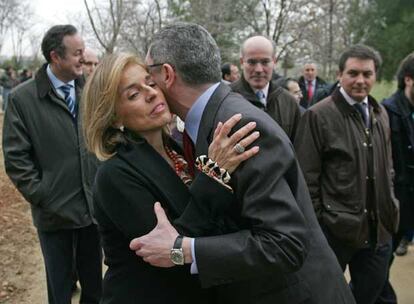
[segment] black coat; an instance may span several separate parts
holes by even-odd
[[[262,136],[254,143],[260,145],[260,151],[257,155],[241,164],[233,174],[231,183],[237,200],[232,218],[239,226],[239,230],[233,233],[195,239],[195,253],[201,284],[206,287],[216,286],[219,297],[219,303],[260,304],[286,303],[293,304],[303,303],[324,304],[354,303],[353,297],[338,263],[323,234],[315,216],[308,191],[291,143],[283,130],[265,113],[248,102],[239,95],[231,92],[228,86],[220,84],[208,102],[202,116],[196,144],[196,155],[206,154],[214,132],[214,128],[219,121],[225,121],[236,113],[242,113],[243,117],[241,123],[236,126],[236,130],[247,122],[255,121]]]
[[[234,195],[227,189],[200,172],[188,189],[165,160],[142,138],[119,147],[115,156],[103,163],[98,171],[94,188],[94,200],[96,216],[105,254],[105,263],[108,267],[103,283],[102,304],[133,304],[137,303],[150,304],[173,303],[171,304],[210,303],[205,290],[201,289],[196,275],[191,275],[189,266],[166,268],[154,267],[146,263],[129,248],[129,244],[132,239],[148,233],[156,226],[156,219],[153,208],[155,202],[160,202],[169,218],[183,235],[191,236],[222,233],[222,221],[217,217],[231,207]]]
[[[301,115],[299,107],[293,96],[277,84],[277,81],[271,81],[269,84],[266,107],[261,103],[248,83],[243,76],[240,79],[230,85],[231,89],[235,92],[240,94],[255,106],[263,110],[271,116],[281,127],[292,141],[293,141]]]
[[[384,100],[383,104],[388,113],[390,123],[392,148],[393,163],[395,172],[394,183],[394,188],[395,194],[400,202],[400,225],[399,230],[403,233],[414,228],[414,113],[414,108],[406,97],[403,91],[399,90],[389,98]]]
[[[316,79],[316,83],[314,92],[312,100],[308,100],[308,96],[307,85],[303,76],[300,76],[298,80],[299,85],[301,89],[303,97],[302,98],[300,102],[300,105],[306,109],[310,106],[315,103],[314,100],[315,96],[317,96],[317,91],[322,89],[326,86],[326,82],[324,80],[317,76]]]

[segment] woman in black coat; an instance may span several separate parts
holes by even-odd
[[[154,209],[154,202],[160,202],[170,220],[174,222],[178,231],[186,235],[212,235],[232,229],[232,223],[224,222],[220,215],[232,210],[233,198],[231,188],[227,185],[228,177],[240,163],[258,152],[257,146],[239,154],[233,148],[238,143],[248,147],[258,136],[257,132],[250,133],[255,126],[247,125],[228,138],[229,130],[241,119],[236,116],[218,127],[209,150],[209,157],[217,162],[213,170],[205,164],[205,159],[199,160],[197,167],[202,171],[194,179],[190,176],[187,164],[181,155],[182,151],[163,131],[172,118],[163,94],[151,79],[145,67],[136,56],[127,54],[116,54],[105,57],[88,81],[83,92],[84,104],[83,128],[88,149],[104,161],[97,173],[94,189],[95,214],[102,239],[105,256],[105,262],[108,267],[104,280],[102,303],[185,303],[210,303],[208,296],[199,286],[196,276],[191,276],[189,267],[156,268],[146,263],[129,248],[131,239],[149,233],[157,224]]]

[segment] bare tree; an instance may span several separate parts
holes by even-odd
[[[24,5],[26,1],[22,0],[23,1],[15,0],[0,0],[0,51],[2,48],[5,35],[12,25],[16,23],[16,20],[19,15],[20,10],[18,8],[22,5]]]
[[[84,4],[87,12],[88,18],[94,33],[99,43],[104,49],[106,53],[112,53],[117,45],[118,40],[124,23],[131,11],[137,1],[133,0],[108,0],[107,5],[98,6],[95,0],[89,2],[94,2],[92,7],[87,0],[84,0]]]

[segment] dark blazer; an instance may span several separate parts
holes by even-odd
[[[308,95],[307,84],[303,76],[300,76],[298,80],[299,85],[301,89],[303,97],[302,98],[300,102],[300,105],[306,109],[316,102],[314,102],[314,100],[317,95],[317,91],[322,89],[327,85],[325,81],[319,77],[317,75],[316,80],[316,82],[315,89],[313,93],[313,97],[312,100],[308,100]]]
[[[102,165],[98,171],[94,188],[94,201],[99,230],[101,234],[105,256],[105,264],[109,267],[104,278],[102,303],[130,304],[140,303],[147,304],[174,303],[178,304],[195,303],[210,303],[205,290],[201,289],[196,275],[191,275],[189,266],[166,268],[154,267],[146,263],[129,248],[129,244],[132,239],[148,233],[156,226],[156,219],[153,208],[155,202],[159,201],[166,211],[168,217],[178,228],[181,233],[188,236],[221,233],[220,220],[216,220],[218,214],[227,212],[220,208],[231,208],[233,196],[231,192],[215,181],[200,173],[193,182],[190,191],[163,158],[143,139],[137,139],[119,147],[116,155]]]
[[[395,194],[400,203],[400,225],[399,229],[403,233],[408,230],[414,229],[414,141],[414,121],[413,117],[414,107],[407,98],[402,90],[398,90],[395,94],[383,101],[383,105],[387,111],[390,123],[393,163],[395,171],[394,182],[394,188]]]
[[[243,117],[236,129],[250,121],[256,121],[261,137],[254,143],[260,146],[259,154],[241,164],[233,174],[231,183],[234,190],[237,202],[232,218],[239,226],[239,231],[229,234],[195,239],[195,253],[201,284],[205,287],[216,286],[219,303],[236,303],[240,304],[307,303],[323,304],[342,303],[354,303],[353,297],[345,280],[341,269],[318,224],[306,185],[294,153],[293,147],[285,133],[268,115],[245,100],[239,95],[231,92],[227,86],[220,84],[210,99],[203,113],[196,145],[197,155],[206,153],[214,131],[214,126],[220,121],[224,121],[236,113],[242,113]]]
[[[248,83],[243,76],[240,79],[230,85],[233,91],[240,94],[255,106],[263,110],[271,116],[281,127],[285,131],[289,138],[293,141],[300,118],[301,114],[299,107],[294,98],[287,91],[277,84],[277,81],[270,81],[267,99],[267,103],[266,107],[261,103]]]
[[[47,76],[46,64],[39,69],[34,79],[25,82],[14,89],[9,96],[9,104],[4,116],[3,137],[3,148],[6,172],[19,191],[31,205],[34,225],[40,230],[47,231],[62,229],[72,229],[88,226],[93,222],[92,185],[98,164],[97,158],[86,150],[83,139],[80,115],[74,120],[64,100],[58,95]],[[81,90],[85,81],[81,78],[75,80],[76,98],[78,105],[81,101]]]

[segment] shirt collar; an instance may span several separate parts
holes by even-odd
[[[358,103],[358,102],[351,98],[346,92],[343,88],[344,87],[340,87],[340,91],[343,96],[348,103],[352,106],[357,103]],[[363,103],[367,106],[368,106],[368,96],[364,98],[362,102]]]
[[[259,90],[260,89],[254,89],[254,91],[255,95],[258,91],[262,91],[264,93],[264,97],[267,101],[267,99],[269,88],[269,81],[266,86],[264,88]]]
[[[185,129],[193,142],[196,143],[199,128],[201,121],[202,115],[207,104],[214,92],[220,84],[220,81],[211,86],[205,91],[199,97],[192,106],[187,114],[185,121]]]
[[[52,71],[50,67],[50,63],[49,65],[48,63],[46,71],[49,78],[52,84],[55,89],[59,89],[62,86],[67,84],[71,85],[72,88],[74,88],[75,81],[73,80],[72,80],[67,83],[65,83],[56,77],[56,76]]]

